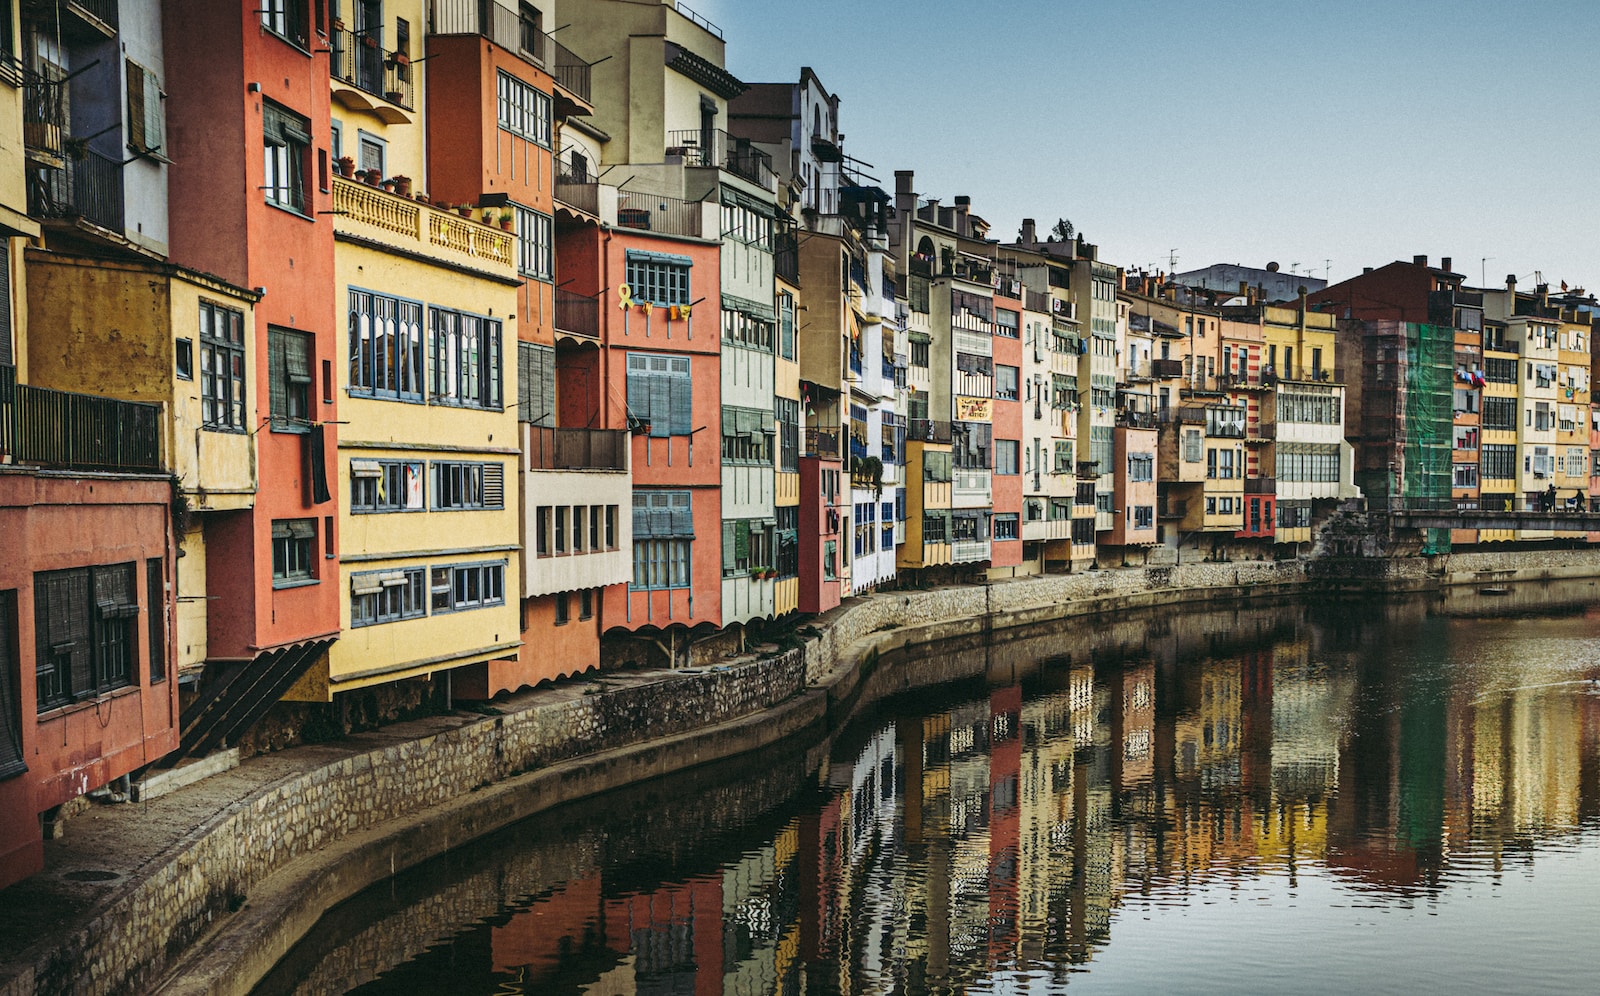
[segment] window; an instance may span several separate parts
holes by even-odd
[[[910,365],[919,368],[927,368],[930,364],[930,341],[912,339],[910,343]]]
[[[498,75],[498,127],[548,148],[551,143],[551,98],[529,84],[502,71]]]
[[[538,344],[519,341],[517,345],[518,357],[518,421],[547,426],[554,425],[556,354],[552,347]]]
[[[245,408],[245,358],[242,312],[201,300],[199,307],[201,367],[202,424],[207,428],[237,431],[247,431]]]
[[[16,590],[0,591],[0,780],[13,777],[26,771],[21,734],[21,656],[18,642],[17,595]],[[0,25],[0,33],[9,32],[9,27]]]
[[[1491,383],[1516,384],[1517,361],[1511,358],[1499,357],[1484,357],[1484,375],[1486,380]]]
[[[1476,389],[1464,388],[1456,388],[1453,392],[1453,411],[1459,413],[1475,413],[1479,411],[1480,394]]]
[[[774,223],[771,216],[772,209],[730,188],[724,187],[721,192],[721,234],[724,239],[735,240],[769,251],[773,248]]]
[[[39,713],[130,684],[135,680],[137,613],[135,563],[128,563],[37,573],[35,579],[36,681],[37,703]]]
[[[178,379],[187,380],[193,380],[193,341],[188,338],[178,338],[175,344],[175,357],[176,375]]]
[[[553,247],[552,220],[550,216],[516,205],[514,209],[518,244],[519,273],[546,281],[553,279]]]
[[[1019,516],[1014,513],[996,513],[993,518],[993,537],[995,541],[1014,540],[1019,539]]]
[[[1004,365],[994,365],[994,398],[1014,401],[1018,399],[1018,393],[1019,371],[1017,367]]]
[[[308,120],[269,101],[263,101],[265,172],[263,186],[266,202],[303,214],[308,212],[306,181],[309,151],[312,139]]]
[[[543,47],[542,17],[541,12],[528,3],[521,3],[519,10],[519,45],[521,50],[542,59]]]
[[[1464,463],[1453,464],[1453,488],[1472,488],[1478,486],[1479,478],[1479,468],[1476,464]]]
[[[146,604],[149,615],[148,638],[148,667],[149,679],[152,684],[165,680],[166,675],[166,609],[164,565],[161,557],[146,559]],[[4,667],[4,643],[6,636],[4,629],[4,606],[0,603],[0,668]],[[0,694],[0,704],[4,695]]]
[[[953,444],[951,453],[952,465],[959,469],[978,469],[987,470],[991,468],[991,427],[989,423],[967,422],[952,422],[951,427]]]
[[[308,334],[269,327],[269,399],[271,423],[274,429],[302,429],[310,423],[311,338]]]
[[[721,310],[722,332],[723,341],[768,351],[773,349],[773,323],[758,316],[742,310],[725,308]]]
[[[1477,427],[1457,426],[1453,428],[1453,449],[1468,450],[1477,449],[1479,444],[1479,431]]]
[[[824,581],[837,581],[837,541],[829,540],[824,543],[823,562]]]
[[[434,307],[430,309],[431,319],[429,350],[429,386],[433,399],[443,403],[497,410],[501,407],[501,324],[500,320]]]
[[[1113,472],[1115,466],[1114,459],[1114,428],[1110,426],[1091,426],[1090,431],[1091,460],[1095,463],[1095,474],[1108,474]]]
[[[165,152],[163,95],[158,78],[150,71],[130,60],[125,62],[129,127],[128,146],[130,151],[142,155]]]
[[[1285,393],[1281,388],[1277,395],[1277,421],[1330,425],[1338,424],[1340,419],[1339,398],[1332,393],[1318,394]]]
[[[1074,440],[1054,440],[1054,459],[1053,472],[1057,474],[1071,474],[1075,472],[1074,461]]]
[[[1280,480],[1294,482],[1338,483],[1339,479],[1340,448],[1338,443],[1323,444],[1279,443],[1276,456],[1276,473]]]
[[[1127,456],[1128,464],[1128,480],[1134,482],[1148,482],[1153,481],[1154,454],[1149,453],[1132,453]]]
[[[303,49],[308,48],[308,14],[305,0],[264,0],[260,7],[261,23],[268,30]]]
[[[996,474],[1005,475],[1014,475],[1019,473],[1018,464],[1018,440],[994,440],[995,452],[995,459],[994,470]]]
[[[777,294],[777,310],[779,330],[779,342],[780,354],[783,358],[792,360],[796,358],[795,345],[795,307],[793,295],[785,291]]]
[[[357,169],[378,173],[380,177],[387,177],[386,159],[387,143],[383,138],[358,130],[357,159]]]
[[[775,397],[774,402],[776,426],[779,448],[778,470],[785,472],[798,472],[800,422],[799,403],[794,399]]]
[[[504,505],[504,465],[500,463],[434,462],[431,467],[435,510],[445,511],[454,510],[502,509]]]
[[[594,615],[594,599],[595,591],[592,589],[584,589],[579,594],[579,620],[586,620],[592,619]]]
[[[350,505],[352,513],[367,513],[423,510],[425,506],[423,482],[423,464],[419,461],[387,461],[352,459],[350,463]]]
[[[1516,429],[1515,418],[1517,408],[1516,398],[1502,397],[1483,397],[1482,402],[1482,427],[1486,429]]]
[[[425,567],[355,573],[351,575],[351,626],[358,627],[420,617],[426,615],[425,584]]]
[[[1516,476],[1515,464],[1516,446],[1508,444],[1486,444],[1481,447],[1480,456],[1481,477],[1489,479],[1510,479]]]
[[[722,521],[722,573],[724,577],[740,576],[774,566],[774,527],[766,525],[760,520],[739,519]]]
[[[629,353],[627,364],[627,408],[634,422],[649,425],[649,435],[656,437],[687,435],[692,431],[692,386],[689,357],[636,353]]]
[[[423,342],[421,325],[422,307],[418,302],[352,289],[349,293],[349,327],[350,391],[357,395],[414,400],[422,399]]]
[[[693,263],[689,257],[634,250],[628,250],[626,257],[626,274],[632,300],[660,305],[687,305],[691,303],[690,290],[690,271]]]
[[[1019,337],[1020,316],[1018,312],[1005,308],[996,307],[995,312],[995,322],[994,335],[1015,338]]]
[[[570,620],[570,613],[569,596],[567,592],[560,592],[555,595],[554,608],[554,619],[555,625],[566,625]]]
[[[460,611],[504,604],[504,581],[505,561],[431,568],[431,607],[434,612]]]
[[[633,496],[634,573],[630,586],[632,590],[648,590],[689,587],[690,582],[690,565],[691,545],[694,535],[691,494],[687,491],[636,491]]]
[[[286,587],[315,582],[313,552],[314,554],[316,531],[315,519],[273,520],[272,528],[273,586]]]
[[[1136,529],[1146,529],[1153,528],[1154,522],[1154,507],[1148,505],[1132,506],[1129,510],[1129,525]]]
[[[1280,502],[1278,506],[1278,526],[1285,529],[1306,528],[1311,525],[1311,507],[1307,505],[1299,505],[1287,504]]]

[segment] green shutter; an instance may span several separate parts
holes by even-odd
[[[736,562],[736,522],[726,521],[722,525],[722,568],[725,573],[734,571]]]

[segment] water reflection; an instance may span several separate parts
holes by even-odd
[[[1587,991],[1586,935],[1600,916],[1600,656],[1592,608],[1555,616],[1473,617],[1506,601],[1468,594],[1447,599],[1275,606],[1103,620],[884,665],[865,694],[871,700],[911,673],[965,682],[882,701],[822,748],[798,746],[564,810],[452,855],[334,912],[262,991],[676,993],[1028,992],[1168,988],[1191,991],[1471,988]],[[1519,592],[1513,607],[1582,605],[1596,590],[1586,583]]]

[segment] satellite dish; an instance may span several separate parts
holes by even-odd
[[[1278,262],[1268,262],[1266,269],[1270,272],[1278,272],[1280,268]]]

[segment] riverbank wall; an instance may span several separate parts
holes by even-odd
[[[1501,581],[1600,576],[1600,551],[1552,551],[1389,560],[1220,562],[1088,572],[919,591],[884,592],[857,598],[815,619],[816,634],[800,648],[711,670],[602,675],[533,694],[528,705],[497,716],[460,717],[456,725],[413,739],[353,736],[343,757],[286,774],[185,833],[85,912],[73,927],[0,970],[0,996],[61,992],[246,993],[309,930],[326,909],[405,868],[555,805],[761,748],[846,715],[863,679],[885,654],[1016,627],[1162,605],[1214,603],[1322,591],[1408,591],[1480,582],[1489,570]]]

